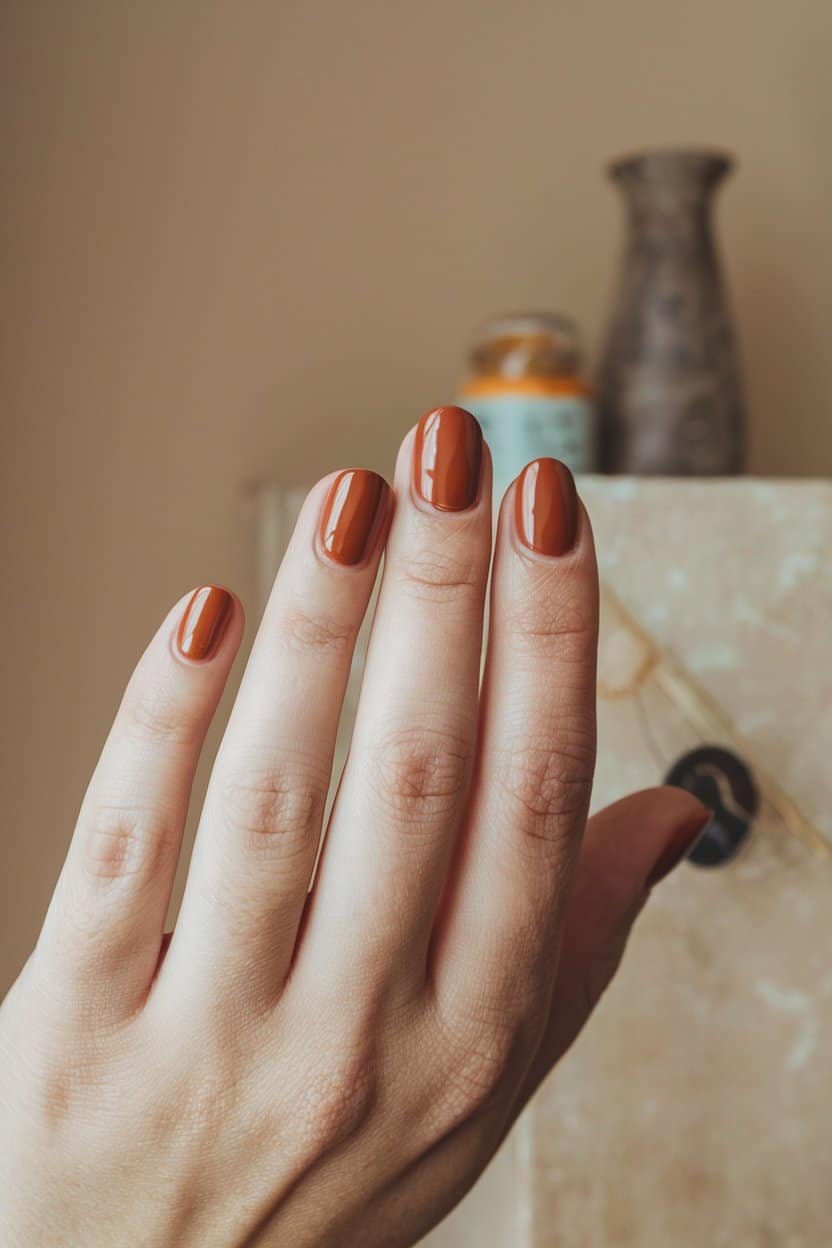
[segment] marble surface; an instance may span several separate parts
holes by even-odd
[[[807,816],[832,844],[832,807],[828,760],[832,738],[832,482],[702,481],[585,478],[580,488],[593,520],[601,575],[660,645],[667,647],[726,712],[739,732],[786,790],[798,797]],[[603,718],[595,801],[605,803],[628,787],[620,764],[633,776],[644,774],[641,762],[620,759],[604,749]]]
[[[657,894],[634,933],[623,967],[582,1039],[549,1079],[521,1123],[517,1152],[523,1192],[524,1245],[635,1248],[736,1248],[824,1248],[832,1235],[832,957],[832,863],[823,862],[765,818],[739,861],[729,868],[707,872],[685,865]]]

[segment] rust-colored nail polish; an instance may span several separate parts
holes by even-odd
[[[478,495],[482,457],[482,434],[479,424],[471,414],[458,406],[444,406],[430,411],[422,418],[417,429],[413,460],[414,487],[419,497],[441,511],[462,511],[473,505]]]
[[[570,550],[576,540],[578,517],[578,501],[574,478],[565,464],[553,458],[541,458],[528,464],[520,475],[515,490],[515,520],[518,536],[527,548],[537,553],[550,556],[560,556]]]
[[[362,562],[370,552],[380,506],[387,489],[385,481],[376,473],[361,469],[342,471],[332,484],[323,509],[320,530],[321,547],[332,560],[342,565],[354,565]]]
[[[233,613],[234,597],[225,589],[214,586],[204,586],[194,592],[182,618],[177,635],[177,647],[183,656],[193,661],[202,661],[212,657],[218,648]]]
[[[695,815],[691,820],[678,828],[661,853],[647,879],[647,887],[651,887],[665,878],[681,861],[688,853],[706,830],[714,814],[709,809]]]

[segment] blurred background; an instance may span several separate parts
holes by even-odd
[[[711,144],[738,154],[739,169],[718,193],[717,225],[745,372],[751,470],[762,475],[826,475],[832,470],[832,264],[828,239],[832,205],[832,109],[827,82],[832,10],[825,0],[701,0],[696,4],[466,0],[269,2],[5,0],[1,16],[2,236],[4,687],[1,981],[8,984],[35,938],[80,799],[127,675],[169,605],[190,587],[210,579],[251,594],[246,495],[264,477],[289,486],[353,463],[389,473],[399,439],[425,408],[454,396],[472,327],[489,314],[528,306],[567,309],[586,332],[591,368],[607,316],[623,237],[621,203],[602,168],[619,153],[652,145]]]

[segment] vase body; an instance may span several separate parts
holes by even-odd
[[[620,473],[680,475],[724,475],[741,471],[744,454],[744,427],[742,393],[733,331],[712,231],[711,204],[713,190],[732,166],[725,155],[705,152],[667,151],[642,154],[613,163],[609,172],[625,196],[629,227],[622,272],[600,366],[598,399],[602,461],[605,471]]]

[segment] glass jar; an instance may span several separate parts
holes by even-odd
[[[575,472],[588,472],[596,469],[595,417],[590,386],[580,373],[580,341],[575,323],[561,315],[536,313],[510,315],[487,321],[476,334],[468,359],[468,371],[458,401],[479,419],[494,459],[494,495],[497,500],[530,459],[548,455],[564,461]]]

